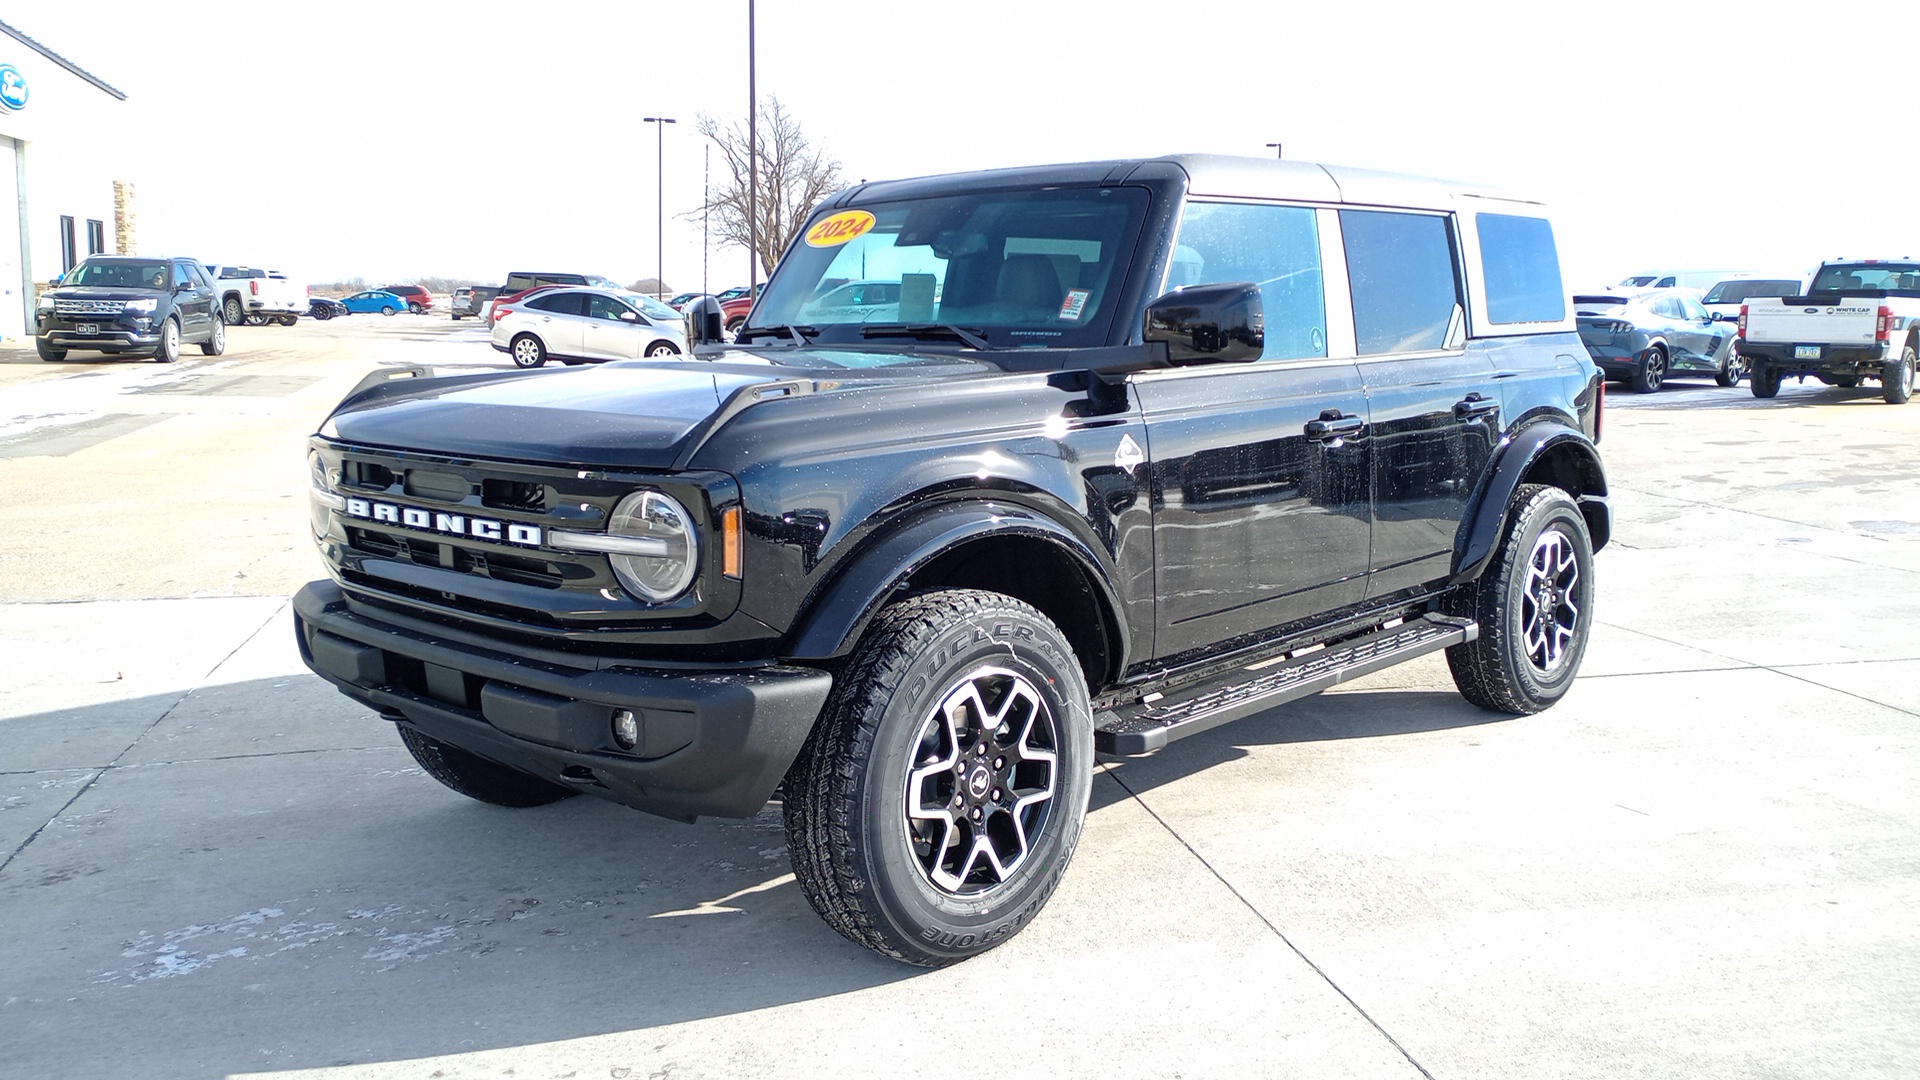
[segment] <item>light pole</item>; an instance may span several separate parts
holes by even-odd
[[[750,245],[750,286],[748,296],[754,296],[758,281],[757,161],[757,95],[755,65],[755,0],[748,0],[749,34],[749,181],[748,206]]]
[[[644,122],[655,124],[657,133],[657,269],[656,284],[658,292],[665,294],[663,259],[664,234],[663,142],[665,125],[677,123],[676,118],[644,117]]]

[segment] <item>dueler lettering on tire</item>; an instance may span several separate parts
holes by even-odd
[[[1534,714],[1552,705],[1570,688],[1583,656],[1591,626],[1594,585],[1591,543],[1585,521],[1573,499],[1559,488],[1525,484],[1515,494],[1501,545],[1483,576],[1463,594],[1454,613],[1475,618],[1481,627],[1478,640],[1446,649],[1448,663],[1460,693],[1474,704],[1493,711]]]
[[[1031,919],[1050,897],[1071,857],[1084,818],[1093,761],[1090,709],[1083,674],[1063,634],[1039,612],[1009,597],[973,590],[943,590],[914,595],[883,610],[857,646],[809,740],[788,775],[785,809],[788,841],[801,888],[828,924],[855,942],[910,963],[939,967],[995,946]]]

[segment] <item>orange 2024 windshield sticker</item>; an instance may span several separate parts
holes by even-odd
[[[874,214],[864,210],[850,210],[840,212],[823,219],[806,232],[805,241],[809,246],[822,248],[842,245],[868,232],[875,224]]]

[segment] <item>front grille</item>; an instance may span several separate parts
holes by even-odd
[[[67,316],[119,316],[124,310],[127,302],[116,300],[89,300],[55,299],[55,314]]]

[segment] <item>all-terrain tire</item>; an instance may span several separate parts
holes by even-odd
[[[1754,397],[1762,399],[1772,399],[1778,394],[1781,383],[1781,377],[1778,371],[1770,366],[1762,363],[1755,363],[1749,374],[1749,387]]]
[[[1897,361],[1890,361],[1883,366],[1881,378],[1883,399],[1887,404],[1904,404],[1910,399],[1915,378],[1916,352],[1914,348],[1906,347]]]
[[[402,725],[399,730],[404,744],[424,772],[453,791],[482,802],[509,807],[529,807],[547,804],[575,795],[576,791],[483,758]]]
[[[1476,619],[1480,629],[1477,640],[1448,648],[1445,653],[1457,688],[1469,702],[1491,711],[1531,714],[1548,708],[1569,690],[1581,662],[1592,624],[1593,576],[1592,548],[1586,524],[1573,498],[1562,489],[1541,485],[1522,485],[1513,498],[1503,539],[1482,576],[1459,597],[1452,613]]]
[[[1089,693],[1076,657],[1061,632],[1034,608],[1001,594],[970,590],[939,590],[912,595],[889,606],[873,621],[841,673],[822,715],[785,780],[784,814],[788,847],[800,887],[820,916],[844,937],[888,957],[926,967],[940,967],[991,949],[1024,927],[1049,899],[1073,854],[1084,819],[1094,760]]]

